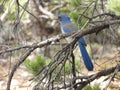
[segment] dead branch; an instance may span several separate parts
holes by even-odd
[[[59,40],[67,37],[73,34],[74,33],[71,33],[67,34],[61,34],[54,37],[53,37],[41,42],[32,44],[33,45],[26,45],[13,48],[5,49],[0,51],[0,54],[6,53],[18,50],[28,48],[32,48],[36,47],[37,48],[41,48],[45,46],[45,45],[49,45]]]
[[[85,86],[94,80],[100,78],[101,76],[105,76],[115,72],[116,68],[118,71],[116,72],[120,71],[120,63],[119,63],[114,67],[113,67],[103,70],[91,75],[87,76],[76,76],[73,80],[73,81],[80,80],[82,80],[78,82],[74,85],[78,85],[77,89],[75,90],[80,90]],[[71,84],[67,84],[65,88],[65,86],[59,87],[59,89],[63,89],[67,88],[71,86]]]
[[[85,35],[94,33],[104,30],[104,29],[109,27],[109,25],[118,24],[120,23],[120,20],[113,20],[109,21],[106,21],[104,22],[100,25],[99,25],[92,27],[91,28],[86,30],[81,30],[83,31],[79,30],[78,32],[74,32],[66,34],[61,34],[54,37],[48,39],[44,41],[40,42],[36,44],[30,45],[21,46],[19,47],[11,48],[3,50],[0,51],[0,54],[9,52],[17,50],[24,48],[33,48],[34,47],[41,48],[46,45],[49,45],[53,42],[55,42],[61,39],[68,37],[72,35],[74,38],[78,39],[83,36]]]
[[[36,90],[40,87],[39,86],[43,81],[44,79],[45,81],[45,78],[49,77],[54,70],[56,70],[57,67],[71,56],[71,54],[74,48],[74,46],[78,39],[83,36],[89,34],[95,33],[99,31],[101,31],[106,28],[107,28],[111,25],[120,23],[120,20],[113,20],[111,21],[107,21],[103,23],[100,25],[99,25],[92,27],[91,28],[84,31],[80,31],[68,34],[64,34],[58,35],[57,36],[46,40],[36,44],[30,46],[29,50],[28,48],[27,50],[19,59],[12,68],[11,72],[10,72],[7,84],[7,90],[10,90],[10,86],[12,78],[16,70],[19,66],[30,54],[32,52],[37,48],[40,48],[45,46],[46,45],[50,45],[51,43],[66,37],[71,36],[69,35],[74,34],[72,35],[75,39],[72,42],[68,44],[61,50],[56,53],[54,59],[45,67],[38,73],[39,76],[39,74],[43,75],[39,81],[34,87],[34,90]],[[85,86],[88,82],[88,81],[89,80],[91,81],[92,79],[93,81],[94,80],[96,75],[94,75],[90,77],[95,77],[91,79],[91,80],[90,79],[87,80],[87,81],[84,81],[81,83]],[[54,79],[50,80],[52,79],[50,79],[49,83],[46,82],[47,85],[51,85],[54,81]],[[8,52],[12,51],[11,50],[11,49],[9,50],[5,50]],[[59,72],[60,74],[60,71],[58,71],[57,75],[56,73],[56,78]],[[5,51],[3,51],[0,53],[4,52],[5,54]],[[81,89],[83,86],[80,86]],[[36,75],[35,79],[37,77]],[[19,49],[21,49],[20,47]]]
[[[35,85],[34,90],[37,90],[42,83],[43,79],[44,81],[47,76],[48,78],[48,75],[54,71],[55,69],[56,71],[57,66],[58,66],[64,61],[69,58],[73,50],[73,48],[78,39],[83,35],[85,35],[89,33],[90,34],[96,32],[100,30],[100,31],[104,29],[110,27],[108,26],[119,22],[120,24],[120,20],[117,21],[113,22],[115,21],[106,22],[101,25],[97,27],[92,28],[88,30],[82,31],[76,32],[78,33],[73,34],[73,37],[75,37],[74,41],[68,44],[61,50],[55,55],[54,60],[52,60],[50,64],[44,68],[44,70],[42,72],[40,71],[39,75],[45,73],[46,76],[41,78],[37,84]],[[52,82],[55,80],[50,81]],[[70,49],[71,47],[71,51]],[[48,84],[50,84],[49,82]]]
[[[119,71],[120,71],[120,62],[118,62],[118,64],[114,67],[104,70],[101,71],[95,74],[85,77],[80,77],[76,79],[84,79],[85,78],[87,80],[76,83],[79,84],[79,88],[78,86],[77,90],[81,90],[84,86],[88,84],[94,80],[100,78],[101,76],[105,76],[111,74],[112,73],[116,73],[114,74],[111,76],[109,81],[111,82],[112,78],[113,80],[114,75]],[[107,88],[107,87],[106,86],[106,88]],[[116,71],[117,71],[117,72],[116,72]]]
[[[7,86],[6,90],[10,90],[10,86],[12,78],[15,72],[20,65],[22,63],[23,63],[26,58],[30,55],[32,51],[36,49],[36,47],[32,48],[31,48],[27,50],[26,51],[19,59],[13,66],[9,75],[8,82],[7,81]]]

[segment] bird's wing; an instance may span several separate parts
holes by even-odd
[[[63,26],[64,33],[68,33],[73,32],[78,30],[78,28],[74,25],[72,23],[68,23]],[[79,39],[81,40],[80,41],[82,45],[87,46],[87,45],[83,37]]]
[[[78,28],[74,25],[71,23],[66,23],[65,25],[64,23],[63,29],[65,33],[73,32],[78,30]]]

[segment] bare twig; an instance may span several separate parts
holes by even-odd
[[[82,79],[87,79],[84,81],[79,82],[76,84],[80,84],[77,90],[81,90],[84,86],[96,79],[102,76],[105,76],[110,74],[114,72],[115,72],[115,71],[117,67],[117,72],[120,71],[120,65],[118,63],[116,66],[105,70],[103,70],[97,73],[86,77],[86,76],[76,78],[79,79],[77,78]]]
[[[115,24],[117,22],[117,23],[120,22],[120,20],[117,21],[115,23],[114,21],[106,22],[101,25],[100,25],[99,29],[97,26],[97,28],[95,27],[88,30],[81,32],[83,31],[76,32],[78,33],[73,34],[73,37],[75,37],[74,41],[70,43],[67,45],[54,56],[57,57],[53,59],[55,60],[52,60],[50,64],[45,68],[44,68],[43,72],[40,73],[38,74],[42,74],[44,72],[45,73],[46,73],[43,78],[41,78],[41,80],[35,85],[34,90],[38,89],[39,85],[43,82],[41,81],[43,80],[47,77],[44,77],[50,75],[48,74],[54,71],[54,69],[55,71],[58,65],[59,67],[60,63],[61,63],[68,58],[70,58],[67,56],[70,56],[72,51],[68,51],[70,50],[69,49],[74,46],[78,39],[83,35],[85,35],[89,33],[89,34],[95,32],[95,31],[99,31],[100,29],[100,31],[104,29],[104,28],[108,28],[110,26],[108,25]],[[80,81],[80,85],[82,82],[82,84],[84,87],[87,83],[88,85],[88,82],[89,82],[95,79],[96,78],[96,74],[94,77],[93,75],[94,79],[93,77],[92,80],[91,80],[87,78],[88,80],[86,83],[85,81],[81,82]],[[72,50],[74,48],[70,49]],[[71,84],[70,85],[71,87]],[[82,86],[81,87],[82,89]]]
[[[74,79],[76,76],[76,69],[75,65],[76,67],[75,62],[75,58],[73,53],[71,54],[72,60],[72,74]],[[76,84],[76,80],[75,79],[72,83],[73,88],[76,90],[77,86],[74,84]]]
[[[89,34],[98,32],[103,30],[104,29],[109,27],[109,25],[115,24],[119,24],[120,22],[119,18],[118,20],[113,20],[104,22],[100,25],[99,25],[92,27],[89,29],[81,31],[80,30],[77,32],[73,32],[71,33],[58,35],[49,39],[46,40],[38,43],[39,44],[27,45],[14,48],[10,48],[5,50],[1,50],[0,53],[0,54],[13,51],[18,50],[24,48],[31,48],[35,46],[36,47],[40,48],[46,45],[49,45],[53,42],[55,42],[59,40],[70,36],[71,35],[76,38],[78,39],[82,36]]]
[[[72,40],[74,41],[68,44],[61,50],[55,55],[54,60],[51,61],[50,64],[49,64],[40,71],[39,74],[42,74],[43,76],[40,80],[35,86],[34,88],[36,89],[34,90],[36,90],[46,77],[48,77],[48,75],[50,75],[63,61],[64,63],[64,60],[68,59],[68,58],[71,54],[73,50],[75,44],[79,38],[85,35],[97,32],[109,27],[109,25],[117,24],[120,23],[120,20],[113,20],[111,21],[107,21],[103,23],[100,25],[93,27],[91,27],[91,28],[84,31],[72,32],[74,33],[66,34],[62,34],[57,36],[53,38],[48,39],[32,46],[30,46],[30,48],[26,51],[27,52],[23,54],[15,64],[12,69],[10,74],[9,77],[7,84],[7,90],[10,90],[10,86],[11,80],[14,74],[14,73],[19,66],[27,57],[28,56],[29,56],[31,52],[35,50],[36,48],[40,48],[46,46],[44,45],[49,45],[54,41],[56,41],[63,38],[70,36],[72,34],[73,34],[72,36],[76,39]],[[78,87],[81,88],[87,84],[89,82],[93,80],[99,76],[99,74],[102,75],[100,74],[104,75],[104,73],[99,73],[97,74],[98,76],[95,75],[91,76],[91,78],[86,81],[80,82],[80,85],[82,82],[82,86]],[[12,50],[5,50],[9,52]],[[113,67],[112,70],[114,69]],[[20,47],[19,49],[21,49]],[[5,51],[4,52],[5,54]]]
[[[0,51],[0,55],[1,54],[14,51],[27,48],[31,48],[35,47],[40,48],[44,47],[45,45],[49,45],[53,42],[55,42],[59,40],[69,36],[73,34],[74,33],[70,33],[68,34],[61,34],[54,37],[53,37],[41,42],[32,44],[33,45],[26,45],[13,48],[5,49]]]
[[[36,49],[36,47],[29,49],[19,58],[19,60],[14,64],[13,68],[12,68],[10,73],[9,76],[7,84],[7,86],[6,90],[10,90],[10,86],[12,78],[15,72],[21,63],[23,63],[25,59],[29,56],[34,49]]]
[[[118,63],[114,71],[114,72],[109,79],[109,81],[105,88],[105,90],[107,90],[107,89],[111,82],[114,78],[115,76],[118,72],[119,70],[120,72],[120,62],[118,62]]]
[[[82,80],[78,82],[74,85],[78,85],[77,89],[75,90],[80,90],[85,86],[94,80],[100,78],[101,76],[105,76],[110,74],[114,72],[116,69],[116,68],[120,68],[120,64],[119,66],[118,64],[114,67],[113,67],[103,70],[91,75],[85,76],[76,76],[73,80],[73,81],[80,80]],[[66,89],[70,87],[72,85],[70,84],[72,83],[68,84],[65,86],[60,86],[59,89]],[[116,72],[120,71],[120,69],[119,70]]]
[[[7,84],[7,89],[5,90],[10,90],[10,86],[12,78],[16,70],[20,65],[20,64],[24,62],[24,61],[31,53],[32,52],[37,48],[40,47],[44,47],[42,46],[48,45],[54,41],[59,40],[57,39],[62,38],[66,36],[65,34],[63,35],[58,35],[58,36],[54,38],[50,38],[49,40],[46,40],[40,43],[36,44],[35,44],[24,53],[14,65],[12,68],[11,72],[10,72]],[[41,81],[45,78],[47,74],[50,74],[57,66],[55,66],[52,70],[51,68],[52,71],[49,71],[49,68],[48,69],[49,73],[47,72],[45,76],[41,79]],[[10,50],[5,50],[9,52],[13,49],[10,49],[8,49]],[[15,50],[22,49],[20,48],[16,48],[18,49],[14,49]],[[60,61],[59,63],[61,63]],[[5,51],[4,50],[4,52],[5,52]]]

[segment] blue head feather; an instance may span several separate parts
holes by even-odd
[[[69,17],[65,14],[60,14],[58,17],[60,21],[60,25],[61,23],[62,25],[68,23],[72,22],[71,21]]]

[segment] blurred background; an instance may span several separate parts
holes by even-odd
[[[120,1],[118,0],[113,1],[111,0],[0,0],[0,50],[1,52],[7,49],[9,49],[26,45],[32,45],[33,43],[37,43],[43,41],[59,34],[61,34],[59,23],[59,22],[55,20],[58,15],[63,13],[68,15],[71,19],[74,24],[80,29],[78,30],[83,30],[88,29],[94,26],[100,25],[102,23],[106,21],[115,20],[119,19],[120,11]],[[99,32],[85,36],[85,40],[87,44],[87,49],[94,64],[95,68],[93,72],[90,72],[90,74],[116,65],[120,58],[120,26],[119,24],[115,24],[113,25],[112,25],[108,28]],[[57,51],[59,51],[66,43],[66,39],[59,40],[60,41],[48,46],[44,46],[43,48],[38,48],[33,52],[31,54],[19,68],[14,77],[12,81],[11,90],[33,90],[31,89],[32,87],[31,82],[27,82],[32,76],[36,75],[36,73],[51,61]],[[9,72],[12,66],[24,52],[27,49],[21,49],[16,51],[5,53],[0,53],[0,90],[5,90],[6,86],[7,78],[9,74]],[[74,51],[74,53],[76,57],[76,67],[78,71],[82,74],[88,75],[89,74],[85,67],[84,66],[82,60],[81,55],[79,55],[79,50],[77,46]],[[120,87],[119,77],[119,73],[118,73],[116,81],[112,82],[108,90],[118,90]],[[70,75],[70,71],[69,62],[67,62],[65,67],[66,71],[66,75]],[[91,90],[99,90],[98,88],[99,84],[98,86],[94,86],[98,89],[88,89]],[[101,89],[103,85],[101,85],[100,87]]]

